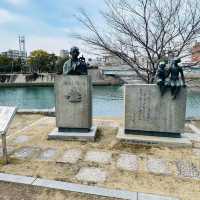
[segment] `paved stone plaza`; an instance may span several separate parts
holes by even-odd
[[[146,192],[169,196],[172,188],[187,187],[184,183],[186,181],[191,181],[191,184],[197,184],[193,188],[198,188],[200,184],[200,179],[199,148],[167,148],[147,147],[139,145],[120,144],[116,138],[117,128],[110,125],[111,120],[95,120],[95,125],[103,121],[103,125],[99,127],[100,135],[95,143],[89,142],[52,141],[47,140],[49,131],[55,128],[55,117],[42,117],[36,120],[30,125],[17,129],[12,133],[10,133],[7,142],[10,156],[20,161],[19,164],[11,164],[0,169],[6,173],[17,174],[29,176],[38,176],[44,178],[56,180],[61,180],[81,184],[102,186],[110,188],[124,189],[130,191],[143,191],[143,186],[141,189],[141,183],[144,187]],[[171,192],[175,197],[183,195],[180,188],[179,193]],[[190,133],[192,136],[197,134]],[[195,144],[195,138],[192,143]],[[175,183],[180,186],[174,186]],[[43,123],[47,126],[42,126]],[[107,124],[109,125],[107,129]]]

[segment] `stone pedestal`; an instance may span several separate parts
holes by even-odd
[[[185,117],[186,105],[186,89],[182,87],[179,94],[175,100],[173,100],[169,89],[162,97],[158,86],[154,84],[129,84],[125,86],[125,103],[124,130],[119,130],[118,138],[123,140],[127,140],[127,136],[129,141],[135,139],[139,144],[138,139],[143,138],[145,141],[145,136],[148,136],[148,143],[155,142],[155,135],[157,139],[156,143],[159,143],[159,138],[162,138],[162,143],[164,137],[169,138],[173,137],[176,138],[180,138],[182,133],[184,132]],[[167,140],[168,143],[171,140]],[[140,135],[141,137],[137,137]]]
[[[55,93],[56,125],[58,129],[49,134],[48,138],[51,139],[76,140],[87,140],[87,138],[94,140],[96,132],[96,127],[91,128],[92,126],[92,91],[91,80],[90,76],[81,75],[81,76],[60,75],[55,78],[55,85],[54,87]]]

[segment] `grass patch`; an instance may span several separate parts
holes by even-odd
[[[19,164],[23,162],[23,161],[16,158],[10,157],[8,157],[8,164]],[[0,158],[0,166],[2,166],[6,165],[5,160],[2,159],[4,158]]]

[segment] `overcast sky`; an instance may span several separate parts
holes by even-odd
[[[18,35],[25,35],[26,39],[26,48],[28,52],[37,49],[43,49],[58,54],[60,49],[68,49],[72,46],[76,45],[81,46],[79,41],[74,40],[71,35],[73,33],[82,33],[84,30],[74,16],[79,8],[83,8],[99,23],[101,23],[101,18],[99,12],[104,6],[104,0],[0,0],[0,51],[5,51],[9,49],[18,49]]]

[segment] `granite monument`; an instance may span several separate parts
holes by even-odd
[[[54,87],[55,91],[55,97],[56,119],[56,123],[57,129],[48,135],[49,139],[74,140],[90,140],[94,141],[96,133],[96,127],[92,127],[92,92],[91,79],[89,75],[87,75],[87,66],[85,62],[85,58],[83,56],[79,58],[79,50],[77,47],[73,47],[70,52],[71,56],[69,60],[64,63],[63,70],[63,75],[58,75],[55,79],[55,83]]]

